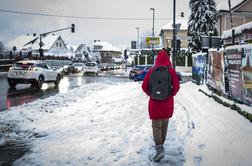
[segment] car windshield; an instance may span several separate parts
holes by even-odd
[[[60,66],[69,65],[70,63],[70,61],[47,61],[45,62],[52,66]]]
[[[81,63],[75,63],[74,66],[83,66],[83,64]]]
[[[95,63],[86,63],[86,66],[91,67],[95,67]]]

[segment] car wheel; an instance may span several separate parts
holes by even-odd
[[[11,88],[15,88],[16,84],[17,85],[16,81],[12,80],[8,80],[8,83]]]
[[[60,75],[57,75],[57,77],[54,83],[56,88],[57,86],[58,88],[59,83],[61,78]]]
[[[44,82],[44,80],[43,76],[39,76],[39,77],[37,81],[36,87],[39,89],[41,89],[42,86]]]

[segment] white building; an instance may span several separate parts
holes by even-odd
[[[113,46],[109,43],[100,41],[95,41],[94,44],[93,49],[94,47],[94,52],[99,52],[101,59],[101,63],[113,63],[114,60],[118,61],[118,59],[122,59],[123,60],[121,56],[122,56],[122,51],[119,49]]]
[[[67,45],[68,51],[68,56],[72,58],[76,61],[83,62],[88,60],[86,59],[89,59],[90,50],[88,48],[85,44],[80,44],[78,45]]]

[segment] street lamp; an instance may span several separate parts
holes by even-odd
[[[155,12],[155,8],[151,8],[149,9],[153,11],[153,22],[152,33],[152,37],[154,37],[154,20]]]
[[[155,34],[154,33],[154,20],[155,12],[155,8],[151,8],[149,9],[153,11],[153,23],[152,32],[152,36],[153,38]],[[152,43],[152,59],[154,65],[154,46]]]
[[[137,32],[137,48],[140,49],[139,36],[139,29],[141,28],[137,27],[136,26]]]
[[[139,33],[139,29],[141,28],[137,27],[136,26],[137,32],[137,47],[138,51],[137,58],[137,65],[141,64],[139,63],[140,57],[140,46]]]
[[[173,0],[173,33],[172,48],[173,46],[172,53],[172,61],[173,67],[175,70],[176,66],[176,56],[175,58],[176,54],[176,0]]]

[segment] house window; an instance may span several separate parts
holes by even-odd
[[[58,47],[58,43],[56,43],[56,47]]]
[[[59,43],[59,47],[61,47],[61,43]]]

